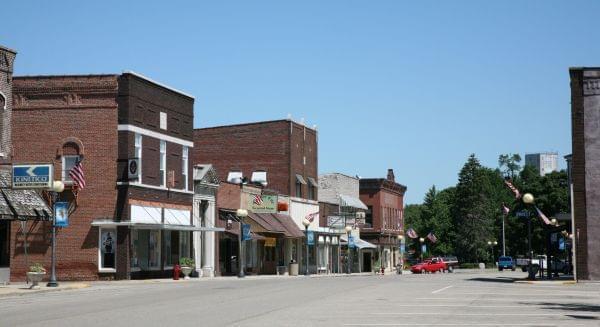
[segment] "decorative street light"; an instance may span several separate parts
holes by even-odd
[[[419,239],[420,244],[421,248],[420,250],[421,256],[421,262],[423,262],[423,255],[424,257],[423,249],[423,245],[425,241],[426,240],[422,237],[420,238]]]
[[[239,209],[236,211],[236,215],[239,219],[239,224],[240,228],[238,238],[238,243],[239,241],[238,248],[238,278],[245,278],[244,265],[244,258],[245,256],[243,244],[244,244],[243,233],[243,222],[244,218],[248,216],[248,211],[244,209]]]
[[[309,252],[308,233],[308,228],[311,223],[308,219],[304,218],[302,222],[305,228],[306,243],[305,248],[306,246],[306,254],[305,271],[305,275],[308,276],[309,276]]]
[[[47,283],[47,287],[57,287],[58,285],[56,278],[56,227],[56,213],[54,209],[54,205],[57,201],[60,195],[64,190],[64,183],[61,181],[54,181],[52,188],[50,192],[52,201],[53,213],[52,233],[51,254],[51,274],[49,282]]]
[[[527,216],[528,228],[528,249],[529,255],[528,274],[529,274],[528,278],[531,279],[535,279],[535,274],[533,274],[533,267],[532,262],[533,258],[532,241],[532,235],[531,220],[529,216]],[[535,200],[534,196],[530,193],[527,193],[523,195],[522,199],[524,203],[525,204],[530,205],[534,204]]]
[[[348,258],[347,263],[347,274],[351,274],[351,265],[350,240],[351,235],[352,227],[348,225],[348,226],[345,227],[345,229],[347,236],[347,242],[348,246],[347,255]]]

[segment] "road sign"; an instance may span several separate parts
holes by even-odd
[[[46,188],[51,188],[53,183],[53,164],[22,164],[20,165],[13,165],[12,183],[13,189],[23,189]]]

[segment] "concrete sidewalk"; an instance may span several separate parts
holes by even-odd
[[[0,285],[0,297],[25,295],[37,293],[56,292],[54,291],[72,290],[81,289],[85,288],[90,287],[90,283],[84,282],[59,282],[59,287],[47,287],[45,282],[39,283],[39,288],[34,289],[30,289],[31,284],[21,283],[13,283],[6,285]]]

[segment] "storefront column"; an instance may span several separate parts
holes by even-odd
[[[204,235],[202,247],[203,252],[202,271],[202,277],[214,277],[214,257],[215,232],[204,232]],[[205,227],[211,226],[215,226],[216,219],[215,216],[215,201],[208,201],[208,205],[206,211],[204,212],[206,225]]]

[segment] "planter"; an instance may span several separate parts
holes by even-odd
[[[33,284],[30,287],[30,289],[35,289],[39,288],[38,282],[42,281],[46,274],[45,272],[27,272],[27,276],[28,280]]]
[[[190,279],[189,275],[190,275],[193,270],[193,267],[185,266],[181,266],[181,271],[184,275],[184,279]]]

